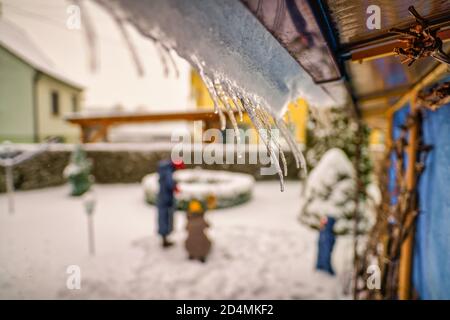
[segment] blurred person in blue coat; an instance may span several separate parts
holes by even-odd
[[[318,255],[316,267],[317,270],[321,270],[333,275],[335,274],[331,264],[333,248],[335,243],[335,235],[333,229],[336,219],[332,217],[328,216],[329,217],[323,217],[320,222],[320,229],[318,245]]]
[[[176,182],[173,177],[173,174],[175,170],[184,168],[184,164],[181,160],[179,161],[161,160],[158,165],[159,183],[159,192],[157,201],[158,215],[158,232],[162,239],[162,244],[163,248],[168,248],[174,244],[167,239],[169,235],[173,229],[173,216],[176,209],[176,203],[174,194],[177,190]]]

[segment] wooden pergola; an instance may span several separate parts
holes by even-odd
[[[191,111],[189,112],[152,113],[126,113],[116,114],[94,115],[73,114],[65,117],[65,120],[73,124],[79,125],[81,129],[81,141],[84,143],[107,141],[108,133],[109,129],[113,126],[127,124],[158,122],[189,121],[201,121],[204,123],[205,129],[212,128],[218,128],[219,126],[220,119],[218,114],[211,111]]]

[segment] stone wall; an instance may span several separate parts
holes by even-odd
[[[97,146],[93,144],[86,147],[87,156],[93,160],[93,174],[97,183],[139,183],[145,175],[156,171],[158,161],[170,158],[170,150],[162,148],[128,148],[124,150],[117,148],[109,148],[104,145]],[[68,163],[73,145],[59,145],[58,146],[38,155],[30,160],[16,166],[14,170],[14,181],[16,190],[26,190],[56,186],[64,184],[63,170]],[[206,169],[247,173],[253,176],[258,180],[271,180],[278,179],[278,175],[261,176],[260,171],[261,165],[243,164],[218,164],[204,165],[185,165],[189,168],[201,166]],[[285,152],[288,166],[288,179],[297,179],[300,171],[296,168],[294,158],[290,152]],[[5,192],[5,180],[4,169],[0,167],[0,192]],[[248,152],[245,156],[248,160]]]

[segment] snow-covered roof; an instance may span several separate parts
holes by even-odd
[[[72,80],[58,70],[53,64],[29,37],[25,31],[11,22],[0,17],[0,45],[29,65],[35,69],[70,86],[79,89],[83,89],[83,85]]]

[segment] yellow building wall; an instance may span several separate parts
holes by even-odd
[[[302,99],[296,100],[298,101],[292,102],[288,105],[288,111],[286,112],[285,119],[294,136],[299,143],[306,144],[306,132],[308,117],[308,107],[306,101]]]
[[[384,145],[385,143],[385,138],[384,133],[382,130],[378,129],[373,129],[370,131],[369,140],[369,145]]]
[[[193,70],[191,72],[191,94],[196,104],[197,109],[207,109],[205,110],[213,109],[214,105],[212,100],[201,78],[197,72]]]
[[[306,130],[308,111],[307,103],[302,99],[298,99],[298,100],[289,104],[288,111],[285,116],[285,120],[286,120],[297,141],[304,144],[306,141]],[[211,110],[214,108],[214,104],[210,96],[208,91],[201,78],[196,71],[192,70],[191,73],[191,93],[198,109]],[[245,115],[242,122],[247,126],[253,126],[249,117]],[[257,139],[252,139],[252,141],[257,141]]]
[[[37,98],[38,120],[38,124],[39,140],[41,141],[50,136],[57,136],[64,137],[66,142],[78,142],[80,137],[80,131],[78,127],[65,121],[64,116],[73,112],[73,104],[72,102],[73,96],[77,96],[78,110],[80,110],[81,99],[82,97],[80,91],[54,79],[48,76],[42,74],[37,82]],[[59,93],[59,115],[53,115],[52,111],[51,95],[53,90]]]

